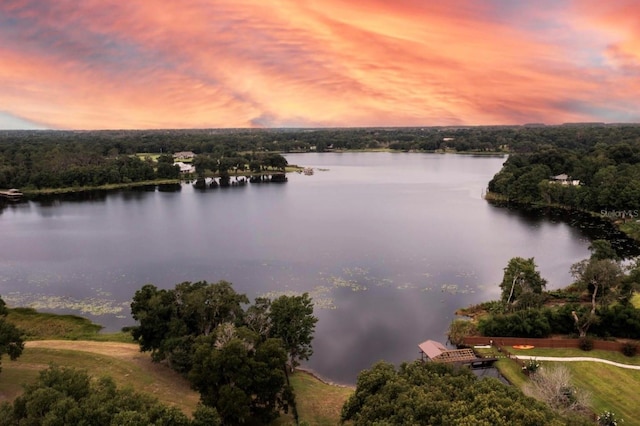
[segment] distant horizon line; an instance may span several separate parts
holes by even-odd
[[[81,132],[85,133],[94,132],[125,132],[148,131],[263,131],[284,130],[289,131],[312,130],[346,130],[369,129],[451,129],[484,128],[546,127],[597,126],[607,127],[624,126],[640,126],[640,122],[568,122],[557,124],[534,123],[514,124],[480,124],[458,125],[388,126],[329,126],[307,127],[197,127],[172,128],[114,128],[92,129],[60,129],[52,128],[30,129],[21,128],[9,129],[0,129],[0,132]]]

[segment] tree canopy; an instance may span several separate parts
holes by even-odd
[[[540,295],[546,286],[546,280],[542,277],[537,269],[533,258],[526,259],[519,257],[513,257],[509,262],[504,271],[503,279],[500,285],[502,301],[508,304],[513,304],[517,302],[524,302],[526,297],[532,294]],[[530,296],[527,300],[531,299]]]
[[[151,396],[135,392],[130,389],[119,389],[111,378],[105,377],[93,379],[84,371],[52,365],[48,369],[41,371],[36,382],[25,386],[25,391],[11,403],[6,402],[0,405],[0,423],[4,425],[128,425],[136,426],[159,425],[191,426],[220,425],[221,421],[215,410],[202,406],[197,408],[192,421],[177,408],[166,406]]]
[[[139,323],[131,332],[143,351],[150,351],[155,361],[166,360],[170,367],[186,376],[200,393],[203,403],[216,409],[225,424],[239,424],[253,419],[262,422],[272,421],[281,411],[295,410],[295,399],[287,377],[287,364],[294,365],[311,357],[313,334],[317,320],[313,315],[313,304],[307,293],[297,296],[281,296],[274,300],[259,297],[250,307],[247,295],[236,293],[231,284],[225,281],[215,283],[201,282],[184,282],[176,285],[174,289],[164,290],[148,284],[136,291],[131,305],[132,315]]]
[[[391,364],[384,362],[377,363],[370,369],[364,371],[358,376],[356,390],[343,406],[341,418],[343,422],[350,421],[355,425],[383,424],[388,425],[413,425],[417,424],[440,425],[485,425],[489,426],[512,425],[566,425],[565,421],[543,404],[529,397],[525,396],[516,388],[502,384],[496,379],[479,379],[467,369],[455,368],[442,364],[417,362],[402,364],[398,370]]]

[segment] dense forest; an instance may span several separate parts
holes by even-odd
[[[489,191],[505,198],[510,201],[525,203],[557,204],[577,209],[603,213],[603,215],[622,218],[637,217],[640,206],[640,137],[624,137],[617,135],[611,139],[566,147],[556,143],[545,143],[538,145],[529,152],[519,152],[509,156],[501,171],[489,182]]]
[[[525,197],[533,185],[530,177],[546,179],[552,174],[567,173],[589,186],[593,183],[604,184],[638,174],[636,165],[640,140],[640,125],[584,125],[536,126],[307,129],[239,129],[112,131],[0,131],[0,188],[29,189],[96,186],[164,179],[178,179],[179,171],[173,164],[172,153],[190,150],[197,155],[194,161],[200,175],[210,170],[219,174],[238,169],[253,171],[266,167],[281,169],[284,164],[273,153],[376,149],[425,152],[513,153],[501,175],[494,180],[491,190],[514,199],[563,201],[574,196],[542,193],[537,180],[531,196]],[[620,201],[615,205],[608,200],[589,197],[589,206],[614,208],[620,204],[629,209],[634,206]],[[142,153],[165,154],[154,160],[137,154]],[[625,191],[625,198],[633,197],[635,186]],[[596,176],[600,168],[608,169]]]

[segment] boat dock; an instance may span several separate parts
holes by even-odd
[[[3,198],[11,200],[11,201],[15,201],[19,200],[23,197],[23,193],[16,189],[10,189],[8,190],[0,190],[0,198]]]

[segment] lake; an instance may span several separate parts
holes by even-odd
[[[288,163],[314,167],[314,175],[290,174],[287,183],[265,183],[200,191],[185,183],[177,191],[135,190],[56,198],[1,206],[0,211],[0,293],[10,306],[33,306],[41,310],[83,315],[113,331],[132,324],[128,304],[134,292],[147,282],[166,289],[182,281],[232,281],[236,290],[251,297],[309,292],[316,303],[317,324],[313,358],[305,365],[326,379],[353,384],[359,371],[382,359],[397,363],[418,358],[417,344],[427,339],[446,341],[445,333],[457,308],[499,297],[499,282],[510,257],[534,257],[550,289],[570,284],[569,266],[588,256],[589,231],[571,224],[571,219],[535,212],[526,213],[493,206],[481,198],[485,187],[507,158],[445,154],[380,153],[287,154]]]

